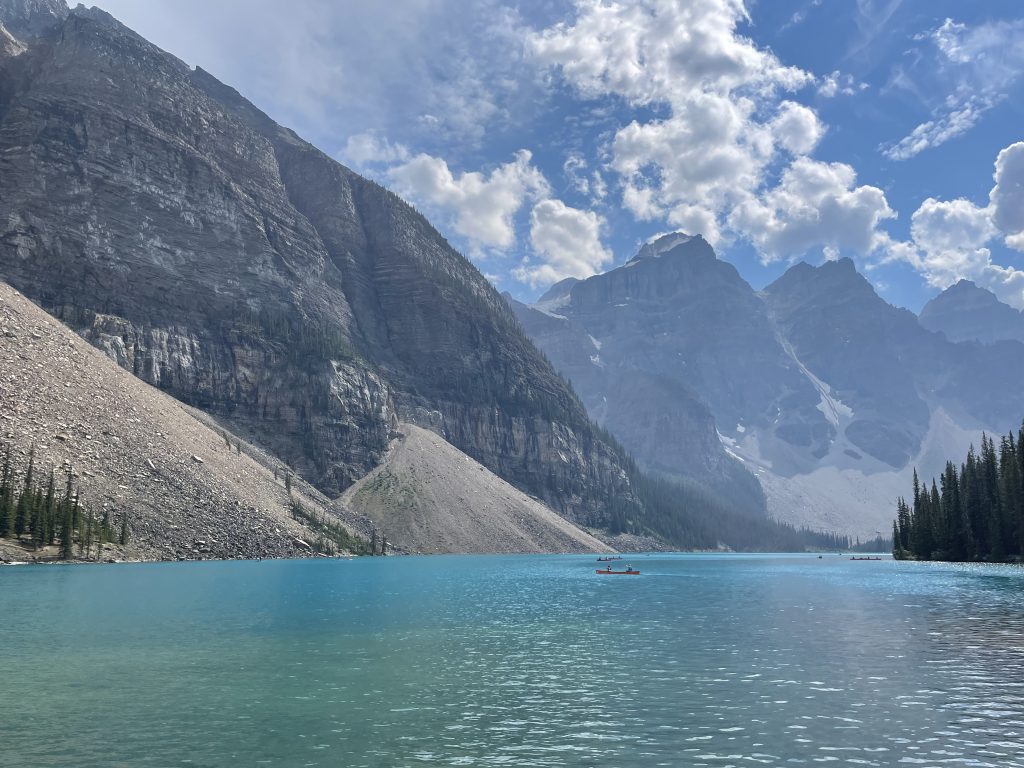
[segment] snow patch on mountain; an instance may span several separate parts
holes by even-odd
[[[775,518],[795,525],[824,530],[833,530],[862,538],[873,538],[879,531],[883,536],[890,533],[897,497],[910,494],[913,472],[916,467],[923,483],[940,474],[948,458],[965,456],[970,444],[980,445],[981,431],[961,426],[943,408],[936,408],[932,415],[928,431],[914,460],[901,470],[872,471],[849,466],[823,465],[810,472],[784,477],[771,471],[755,472],[766,494],[769,514]]]
[[[784,351],[793,361],[804,376],[809,380],[819,393],[820,399],[817,408],[838,431],[852,420],[854,416],[853,410],[837,398],[833,396],[831,387],[809,370],[799,358],[789,341],[776,331],[777,338]]]

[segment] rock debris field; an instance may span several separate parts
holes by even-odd
[[[0,283],[0,442],[12,447],[12,458],[22,475],[34,446],[37,477],[46,477],[53,469],[59,486],[69,467],[74,474],[82,505],[98,517],[107,510],[117,526],[123,514],[128,516],[130,535],[127,547],[107,544],[100,558],[161,560],[290,557],[311,554],[309,543],[317,535],[289,516],[290,500],[281,471],[275,480],[274,470],[228,445],[222,432],[197,420],[182,404],[130,375],[5,283]],[[54,553],[38,553],[7,541],[0,542],[0,559],[7,561],[42,559]],[[322,513],[322,498],[300,483],[296,496],[310,512]]]

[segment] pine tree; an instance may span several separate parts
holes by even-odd
[[[127,545],[129,533],[128,526],[127,514],[123,514],[122,516],[119,540],[119,544],[123,546]]]
[[[1020,502],[1016,515],[1015,525],[1017,537],[1017,549],[1019,554],[1024,556],[1024,424],[1018,432],[1017,448],[1018,464],[1017,468],[1019,483],[1018,491]]]
[[[905,499],[900,497],[898,501],[898,515],[897,520],[898,526],[899,538],[894,540],[894,545],[904,552],[910,553],[911,527],[910,509]]]
[[[45,517],[45,499],[41,491],[36,491],[33,495],[33,504],[31,529],[33,542],[37,548],[42,547],[46,543],[47,527],[48,524]]]
[[[60,552],[61,559],[68,560],[73,559],[73,546],[74,514],[72,504],[62,504],[62,517],[60,537],[61,541]]]
[[[966,546],[968,559],[975,560],[980,558],[982,553],[988,551],[987,528],[987,517],[984,511],[977,457],[972,443],[961,472],[961,493],[964,515],[969,533],[969,537]]]
[[[1018,520],[1022,506],[1021,483],[1017,454],[1018,448],[1012,432],[1001,441],[999,472],[1000,477],[1001,523],[1004,544],[1008,555],[1022,554],[1018,546]]]
[[[15,513],[14,530],[15,536],[19,538],[28,530],[32,508],[32,496],[31,492],[34,467],[34,446],[30,451],[28,468],[22,492],[18,500]]]
[[[14,495],[14,478],[10,458],[10,446],[6,449],[2,471],[0,475],[0,537],[9,537],[14,529],[15,510]]]
[[[89,560],[93,541],[93,520],[91,514],[85,514],[85,533],[82,542],[84,549],[85,558]],[[74,501],[75,510],[77,510],[78,504],[78,498],[76,494]]]
[[[55,544],[58,521],[57,518],[58,513],[57,508],[54,471],[50,470],[44,502],[46,526],[45,530],[44,543],[50,545]]]
[[[111,518],[109,510],[105,509],[101,521],[97,538],[97,545],[113,542],[113,532],[111,522]]]

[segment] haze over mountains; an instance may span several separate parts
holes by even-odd
[[[465,516],[486,507],[506,550],[598,546],[574,525],[592,526],[612,538],[628,532],[635,547],[653,533],[680,546],[763,546],[769,540],[796,546],[795,533],[767,521],[761,501],[733,510],[702,486],[664,488],[646,481],[618,442],[591,422],[577,395],[526,336],[505,301],[471,263],[451,248],[423,217],[393,194],[335,162],[198,67],[193,70],[97,9],[69,8],[57,0],[0,0],[4,44],[0,64],[0,276],[146,383],[198,408],[288,466],[338,506],[346,489],[384,465],[403,478],[464,468],[447,483],[411,483],[423,493],[411,507],[422,520],[396,516],[389,488],[364,484],[352,504],[410,531],[431,529],[428,549],[461,539],[436,527],[460,525],[439,488],[456,488]],[[551,526],[534,502],[541,502],[571,524]],[[449,446],[433,452],[421,428],[440,436]],[[414,550],[424,542],[396,542]],[[477,535],[472,548],[488,548]]]
[[[1024,313],[1002,302],[990,291],[980,287],[968,280],[961,280],[928,302],[923,308],[920,315],[921,324],[931,330],[941,332],[951,341],[975,341],[987,343],[1010,340],[1024,342]]]
[[[0,21],[27,49],[0,59],[0,275],[142,379],[256,439],[325,493],[336,495],[381,462],[402,419],[428,426],[514,484],[535,494],[567,517],[601,522],[609,492],[631,497],[621,451],[597,435],[572,391],[523,335],[503,300],[471,264],[450,248],[422,217],[388,191],[356,175],[279,126],[226,86],[159,50],[102,11],[41,0],[3,0]]]
[[[607,538],[635,532],[694,547],[795,545],[794,532],[769,524],[765,512],[792,523],[868,536],[885,528],[911,467],[958,455],[982,428],[1004,431],[1019,418],[1024,344],[955,343],[986,323],[970,313],[994,311],[985,297],[958,302],[954,289],[937,306],[945,337],[881,300],[849,261],[797,266],[758,294],[699,236],[674,233],[647,245],[625,265],[586,280],[563,280],[532,306],[507,301],[411,207],[383,188],[340,165],[199,68],[191,69],[97,9],[68,9],[60,0],[0,0],[0,276],[144,382],[198,408],[310,481],[320,505],[349,520],[370,520],[405,530],[407,548],[511,551],[604,546],[576,526],[600,529]],[[676,484],[645,477],[639,467]]]
[[[1024,371],[1024,344],[955,343],[923,326],[913,314],[885,303],[847,258],[815,267],[800,262],[759,294],[726,262],[719,260],[703,238],[676,233],[651,242],[623,266],[586,280],[563,282],[532,306],[511,302],[525,329],[577,388],[591,414],[618,436],[643,465],[658,472],[706,479],[722,488],[741,466],[756,475],[766,492],[770,511],[780,519],[867,536],[886,529],[895,495],[902,493],[914,464],[928,475],[984,430],[1007,430],[1022,417],[1019,382]],[[960,314],[949,311],[949,324]]]

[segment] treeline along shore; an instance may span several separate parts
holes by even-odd
[[[0,472],[0,538],[16,540],[20,544],[38,551],[49,550],[53,559],[69,560],[76,559],[99,559],[104,544],[115,543],[125,547],[131,534],[128,517],[125,512],[115,516],[106,507],[99,517],[82,504],[75,482],[75,476],[70,466],[63,467],[60,475],[52,469],[45,475],[36,468],[35,450],[30,450],[26,468],[20,473],[12,456],[11,446],[0,443],[3,462]]]
[[[964,462],[958,467],[950,460],[937,481],[933,477],[930,486],[921,483],[915,470],[911,498],[897,500],[897,516],[893,525],[893,555],[898,559],[957,561],[1024,562],[1024,426],[1015,435],[1012,431],[1000,439],[998,446],[992,437],[983,435],[979,452],[972,445]]]

